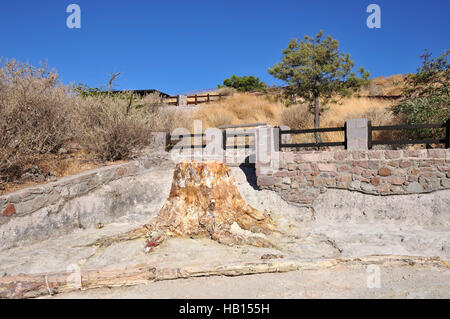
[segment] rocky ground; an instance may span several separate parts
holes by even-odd
[[[310,208],[292,205],[284,201],[274,192],[256,190],[254,176],[249,168],[232,167],[232,172],[243,198],[251,205],[260,210],[270,212],[277,222],[280,232],[268,237],[276,248],[260,248],[249,246],[225,246],[208,239],[170,239],[149,254],[145,254],[143,239],[115,244],[103,250],[87,245],[104,236],[122,233],[138,226],[155,216],[165,202],[170,187],[173,168],[168,165],[144,175],[120,182],[131,184],[137,180],[151,189],[167,195],[154,197],[152,201],[131,214],[120,217],[113,224],[105,224],[102,228],[81,229],[66,235],[33,244],[0,251],[0,277],[24,273],[29,274],[64,271],[76,265],[82,269],[118,269],[143,265],[153,265],[158,268],[184,269],[195,267],[216,269],[221,265],[245,265],[251,263],[269,263],[282,269],[285,262],[297,265],[284,273],[260,273],[244,276],[210,276],[153,282],[129,287],[104,288],[70,292],[46,297],[51,298],[277,298],[339,298],[343,297],[364,298],[450,298],[450,231],[450,196],[450,190],[435,192],[430,194],[381,197],[340,190],[329,190],[318,198],[317,204]],[[373,266],[379,273],[379,285],[374,288],[370,287]],[[406,257],[389,257],[393,255],[401,255]],[[253,273],[251,269],[241,273]]]

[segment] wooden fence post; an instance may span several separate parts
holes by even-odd
[[[446,122],[446,133],[445,137],[446,141],[446,148],[450,148],[450,117]]]
[[[279,152],[280,152],[282,148],[281,149],[282,141],[282,135],[281,133],[282,131],[280,126],[276,126],[278,127],[274,127],[274,133],[276,129],[277,131],[278,129],[278,140],[276,144],[275,145],[275,150]]]
[[[368,121],[368,148],[369,150],[372,149],[372,126],[371,121]]]
[[[195,95],[195,103],[197,106],[198,102],[198,97],[196,93]]]
[[[222,131],[223,146],[223,150],[226,151],[226,146],[227,140],[226,129]]]
[[[345,146],[344,147],[346,151],[348,148],[348,144],[347,129],[347,122],[345,122],[344,125],[344,142]]]
[[[209,104],[210,100],[210,95],[208,92],[207,97],[207,101]]]

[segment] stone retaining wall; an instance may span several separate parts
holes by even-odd
[[[297,152],[279,152],[279,170],[264,170],[257,166],[257,178],[260,188],[273,190],[281,194],[284,199],[301,204],[311,205],[320,192],[325,192],[327,188],[346,189],[376,195],[385,195],[423,193],[450,188],[450,149],[431,149],[427,150],[381,150],[347,151]]]

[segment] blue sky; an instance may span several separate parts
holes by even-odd
[[[402,73],[414,72],[419,63],[419,55],[427,48],[437,54],[449,49],[450,37],[450,0],[415,1],[411,0],[331,0],[297,1],[283,0],[272,1],[234,0],[223,1],[207,0],[134,0],[125,1],[109,0],[41,0],[37,1],[3,0],[0,6],[0,28],[2,32],[0,43],[0,56],[26,61],[36,64],[47,59],[50,65],[57,70],[65,83],[85,83],[91,86],[103,86],[112,72],[122,72],[116,83],[116,89],[147,89],[154,88],[173,94],[214,87],[232,74],[257,76],[269,84],[280,84],[266,70],[281,59],[281,50],[287,46],[290,38],[301,38],[305,35],[314,35],[321,29],[339,40],[342,51],[351,54],[357,66],[363,66],[371,72],[372,77]],[[66,6],[76,2],[81,8],[81,29],[67,29],[66,24]],[[366,8],[373,2],[381,7],[381,29],[369,29],[366,25]]]

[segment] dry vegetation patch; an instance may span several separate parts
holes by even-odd
[[[61,83],[56,72],[44,64],[38,67],[12,60],[0,61],[0,191],[14,189],[19,184],[35,183],[34,179],[29,177],[33,175],[59,177],[71,172],[79,172],[75,167],[88,169],[111,161],[126,160],[150,144],[152,131],[169,131],[176,126],[177,118],[175,112],[165,109],[160,96],[154,94],[143,97],[136,96],[125,93],[108,96],[105,92],[91,91],[85,94],[75,90],[72,86]],[[66,150],[75,143],[78,154],[83,154],[83,160]],[[27,173],[31,166],[33,173]],[[48,165],[49,161],[54,161],[53,165]],[[85,161],[91,164],[86,167]]]
[[[91,91],[86,94],[81,93],[72,87],[61,83],[56,72],[44,64],[38,67],[12,60],[2,60],[0,67],[0,192],[14,189],[20,184],[35,182],[23,178],[25,171],[34,166],[46,176],[60,177],[111,162],[128,159],[148,146],[150,142],[151,132],[160,131],[170,132],[179,127],[192,128],[194,120],[201,120],[204,128],[216,128],[224,125],[254,123],[266,123],[273,126],[286,125],[294,129],[313,128],[313,117],[306,105],[298,104],[287,107],[277,92],[269,90],[264,94],[236,93],[234,89],[224,88],[218,90],[228,98],[199,106],[189,111],[180,112],[177,108],[165,106],[163,100],[158,94],[152,94],[142,97],[126,93],[109,95],[105,92]],[[397,122],[387,110],[394,103],[388,100],[363,97],[353,97],[342,100],[340,104],[328,105],[328,109],[321,115],[322,127],[342,126],[348,118],[366,117],[376,124],[388,124]],[[372,80],[372,86],[383,87],[382,94],[393,94],[391,88],[401,84],[402,75]],[[337,132],[322,134],[322,141],[341,141],[344,134]],[[294,137],[300,142],[314,141],[312,134]],[[77,148],[68,153],[69,145],[76,144]]]

